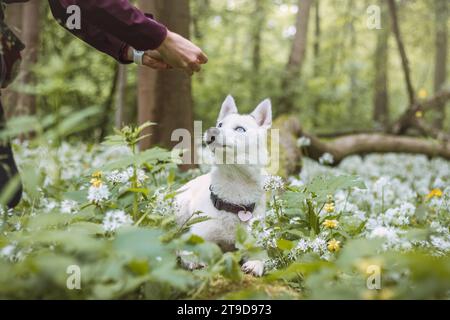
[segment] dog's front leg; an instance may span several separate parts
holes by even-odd
[[[261,277],[264,273],[264,269],[265,265],[264,261],[258,260],[250,260],[243,263],[241,268],[243,272],[250,274],[251,274],[257,277]]]

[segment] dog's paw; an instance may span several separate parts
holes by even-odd
[[[177,253],[177,258],[179,265],[183,268],[191,271],[206,268],[208,264],[198,261],[198,258],[194,256],[193,252],[185,251],[180,251],[178,252]]]
[[[202,269],[207,267],[207,264],[199,262],[185,262],[184,264],[183,262],[183,267],[188,270],[192,271]]]
[[[252,260],[245,262],[242,266],[242,271],[246,273],[251,274],[255,276],[260,277],[263,275],[264,271],[264,262],[259,260]]]

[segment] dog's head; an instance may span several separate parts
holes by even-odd
[[[272,113],[271,102],[267,99],[260,103],[252,113],[247,115],[242,115],[238,113],[238,109],[232,96],[228,96],[223,103],[219,115],[216,126],[207,130],[205,134],[205,142],[210,150],[214,153],[214,159],[217,164],[238,164],[261,165],[266,165],[268,160],[267,149],[267,133],[271,126],[272,122]]]

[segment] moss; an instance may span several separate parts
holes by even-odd
[[[280,282],[273,282],[269,283],[265,282],[263,278],[258,278],[248,275],[244,275],[240,281],[233,281],[220,276],[213,279],[197,297],[199,299],[205,299],[209,300],[214,299],[301,299],[301,294],[287,285]]]

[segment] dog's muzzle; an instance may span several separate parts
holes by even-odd
[[[209,145],[216,141],[217,138],[220,133],[219,129],[214,127],[213,128],[209,128],[206,132],[206,137],[205,141],[207,145]]]

